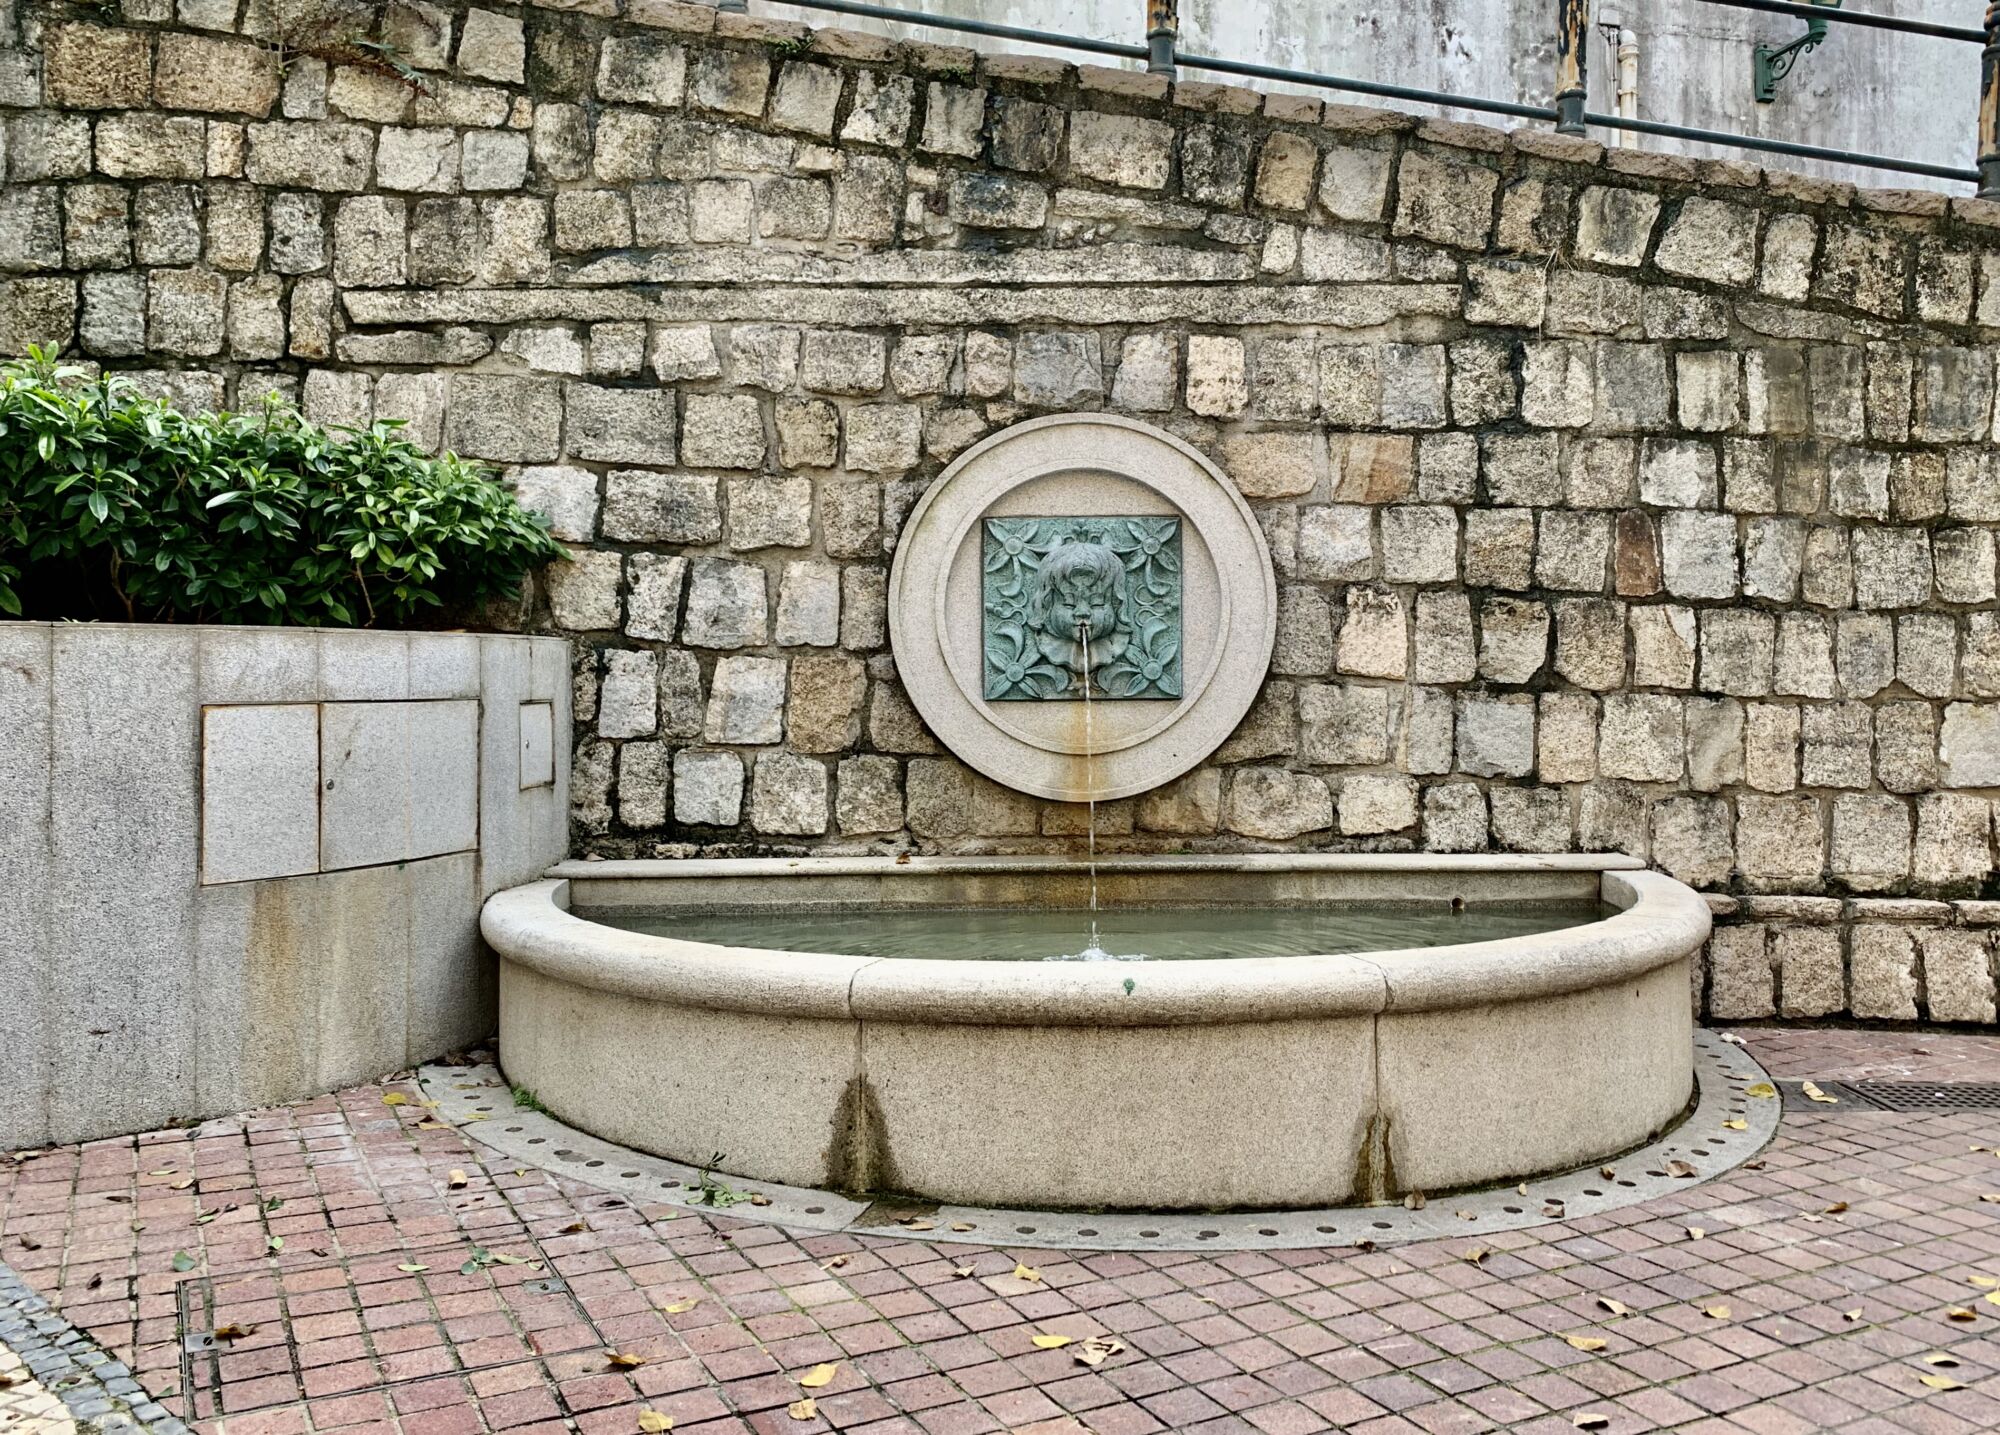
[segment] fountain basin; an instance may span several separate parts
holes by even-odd
[[[501,1058],[507,1077],[568,1123],[624,1145],[758,1179],[998,1206],[1176,1209],[1325,1206],[1508,1181],[1599,1162],[1660,1133],[1684,1113],[1693,1088],[1689,962],[1709,931],[1707,904],[1682,884],[1616,856],[1269,856],[1113,857],[1097,864],[1104,909],[1163,903],[1605,905],[1613,915],[1526,937],[1399,950],[1148,963],[927,960],[760,950],[631,931],[574,916],[571,909],[1084,906],[1089,878],[1079,861],[1029,858],[829,859],[571,863],[487,901],[481,929],[501,958]]]

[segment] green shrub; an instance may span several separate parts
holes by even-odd
[[[449,454],[434,458],[402,438],[397,424],[381,421],[365,432],[321,429],[274,400],[260,414],[184,415],[166,401],[143,398],[128,380],[58,365],[38,350],[27,359],[0,365],[0,610],[19,615],[257,624],[421,626],[438,623],[486,599],[515,591],[528,570],[565,552],[486,472]]]

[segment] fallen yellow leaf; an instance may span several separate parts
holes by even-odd
[[[1475,1247],[1459,1253],[1459,1259],[1478,1266],[1491,1254],[1487,1249]]]
[[[1839,1098],[1828,1095],[1814,1083],[1810,1081],[1803,1081],[1801,1085],[1801,1091],[1811,1101],[1824,1104],[1839,1104]]]
[[[1702,1239],[1706,1236],[1706,1231],[1699,1227],[1691,1226],[1686,1228],[1686,1234],[1691,1241],[1697,1241]]]
[[[1731,1316],[1730,1308],[1726,1305],[1716,1305],[1702,1308],[1702,1313],[1708,1318],[1727,1321]]]
[[[1863,1315],[1863,1311],[1860,1307],[1842,1312],[1843,1318],[1847,1321],[1852,1322],[1859,1321]]]
[[[1574,1427],[1585,1430],[1597,1430],[1606,1428],[1610,1422],[1609,1417],[1600,1413],[1591,1411],[1580,1411],[1573,1415],[1572,1422]]]
[[[838,1362],[818,1364],[797,1380],[801,1387],[811,1389],[823,1388],[832,1382],[837,1372]]]
[[[1835,1215],[1847,1212],[1850,1208],[1847,1201],[1837,1201],[1823,1208],[1822,1214],[1829,1215]]]
[[[851,1257],[846,1254],[838,1254],[823,1263],[823,1269],[830,1270],[838,1270],[849,1264]]]
[[[660,1435],[664,1432],[671,1431],[673,1424],[672,1418],[659,1411],[649,1408],[642,1408],[638,1414],[638,1429],[646,1435]]]
[[[1600,1176],[1606,1180],[1612,1180],[1616,1179],[1616,1172],[1615,1168],[1607,1165],[1600,1168]]]
[[[949,1229],[954,1232],[962,1233],[972,1231],[975,1227],[975,1223],[959,1221],[951,1223]]]
[[[409,1098],[402,1093],[390,1092],[383,1095],[381,1099],[383,1104],[393,1106],[407,1104]]]
[[[1406,1209],[1415,1210],[1424,1210],[1426,1205],[1426,1198],[1423,1192],[1414,1190],[1407,1193],[1403,1203]]]
[[[1604,1349],[1608,1343],[1606,1339],[1599,1337],[1570,1334],[1563,1337],[1564,1341],[1573,1348],[1585,1352],[1594,1352]]]
[[[936,1224],[928,1220],[920,1217],[911,1216],[898,1218],[897,1224],[909,1230],[918,1231],[924,1231],[934,1229]]]
[[[1686,1161],[1677,1159],[1667,1162],[1667,1175],[1677,1178],[1685,1178],[1692,1177],[1697,1174],[1696,1168]]]
[[[1968,1283],[1976,1287],[1986,1290],[2000,1289],[2000,1279],[1983,1275],[1975,1274],[1967,1277]]]
[[[1988,1292],[1983,1298],[1986,1303],[2000,1305],[2000,1291]]]
[[[975,1268],[971,1266],[954,1267],[954,1275],[960,1278],[967,1278],[975,1275]]]
[[[1955,1357],[1943,1352],[1933,1352],[1922,1357],[1925,1363],[1933,1366],[1949,1368],[1957,1368],[1960,1364],[1959,1360]]]
[[[1623,1316],[1630,1313],[1629,1307],[1616,1299],[1605,1297],[1599,1297],[1597,1303],[1602,1308],[1615,1316]]]
[[[464,1170],[455,1168],[448,1173],[448,1188],[453,1189],[459,1189],[467,1185],[468,1179]]]
[[[1964,1307],[1953,1307],[1946,1310],[1946,1314],[1949,1319],[1960,1322],[1972,1322],[1978,1318],[1977,1311]]]
[[[647,1363],[648,1358],[630,1353],[611,1350],[606,1352],[607,1363],[610,1367],[618,1369],[635,1369]]]
[[[1919,1382],[1933,1390],[1944,1391],[1958,1390],[1966,1388],[1964,1384],[1951,1377],[1943,1375],[1922,1375]]]
[[[1015,1278],[1029,1282],[1039,1282],[1042,1278],[1037,1270],[1018,1262],[1012,1273]]]
[[[1064,1335],[1044,1333],[1037,1333],[1031,1336],[1032,1343],[1037,1349],[1048,1350],[1058,1349],[1071,1343],[1072,1338]]]
[[[250,1336],[258,1328],[256,1324],[243,1324],[231,1323],[217,1327],[213,1333],[216,1339],[232,1341]]]
[[[1744,1093],[1747,1096],[1755,1098],[1774,1098],[1778,1094],[1774,1085],[1769,1082],[1759,1082],[1746,1087]]]
[[[1726,1129],[1740,1131],[1747,1129],[1747,1121],[1740,1119],[1726,1119],[1721,1124]]]
[[[429,1270],[428,1265],[417,1263],[404,1263],[397,1266],[398,1270],[405,1273],[420,1273]]]
[[[808,1396],[786,1406],[786,1414],[795,1421],[807,1421],[816,1418],[817,1414],[816,1402]]]
[[[700,1298],[699,1296],[671,1304],[664,1308],[667,1314],[678,1314],[687,1312],[699,1304]]]

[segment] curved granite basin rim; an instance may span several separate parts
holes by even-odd
[[[1115,1027],[1255,1022],[1488,1006],[1604,987],[1683,959],[1708,933],[1709,909],[1695,893],[1672,879],[1606,859],[1550,865],[1548,858],[1517,865],[1490,857],[1443,870],[1598,872],[1602,899],[1621,910],[1608,918],[1536,935],[1448,946],[1316,956],[1237,958],[1154,964],[1057,964],[860,957],[729,947],[625,931],[571,915],[572,883],[658,879],[662,868],[702,865],[713,875],[747,875],[735,864],[568,863],[554,877],[497,894],[487,902],[480,925],[487,940],[500,955],[564,984],[706,1010],[863,1021]],[[805,866],[776,862],[796,876],[915,874],[884,859],[819,859]],[[1372,858],[1313,870],[1436,874],[1438,859]],[[1182,859],[1122,869],[1165,872],[1243,859]],[[999,859],[1014,873],[1048,870],[1030,859]],[[1282,858],[1259,869],[1298,872],[1301,858]]]

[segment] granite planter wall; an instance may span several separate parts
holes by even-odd
[[[565,852],[569,710],[566,643],[527,637],[164,626],[0,623],[0,1075],[0,1147],[87,1139],[304,1097],[410,1065],[489,1036],[496,1026],[496,972],[476,925],[485,896],[536,876]]]
[[[392,39],[427,82],[298,53],[279,75],[266,7],[199,6],[207,30],[133,0],[115,25],[96,11],[27,4],[0,65],[11,180],[0,201],[0,350],[49,341],[199,402],[250,403],[275,388],[326,420],[405,417],[418,438],[495,462],[574,548],[519,619],[577,641],[574,843],[601,856],[1072,849],[1083,813],[999,786],[947,756],[916,715],[891,660],[884,587],[905,518],[939,472],[979,440],[1021,420],[1082,409],[1138,418],[1193,446],[1234,483],[1261,523],[1279,578],[1273,669],[1238,730],[1175,784],[1100,807],[1102,848],[1626,851],[1716,897],[1723,913],[1698,996],[1717,1015],[1852,1013],[1992,1020],[1993,797],[2000,787],[1999,453],[1993,443],[2000,206],[1500,131],[1031,58],[904,44],[647,0],[386,10]]]

